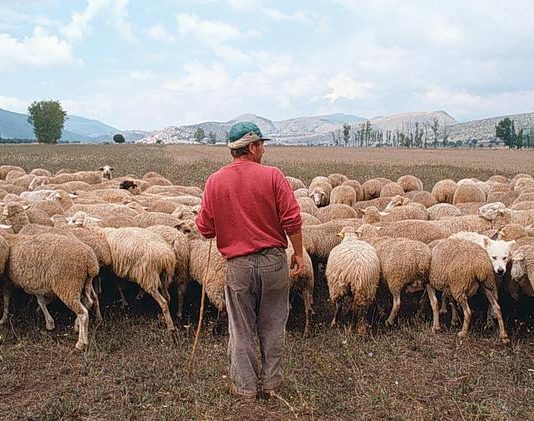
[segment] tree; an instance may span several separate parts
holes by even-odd
[[[520,129],[517,134],[515,142],[515,147],[519,149],[523,148],[525,145],[525,141],[524,130],[522,129]]]
[[[350,132],[351,126],[345,123],[343,125],[343,139],[346,147],[347,147],[350,139]]]
[[[195,132],[194,135],[194,137],[195,141],[199,142],[199,143],[203,141],[205,137],[205,134],[204,130],[200,127],[198,127]]]
[[[125,139],[123,135],[118,133],[113,136],[113,141],[116,143],[120,144],[125,143]]]
[[[213,144],[215,144],[217,139],[216,136],[216,134],[212,131],[211,130],[208,134],[208,143]]]
[[[66,111],[64,111],[59,101],[34,101],[28,108],[28,113],[29,115],[27,121],[32,125],[36,137],[39,143],[46,143],[53,144],[57,143],[61,136],[66,116]]]
[[[433,137],[432,147],[437,148],[438,142],[439,124],[439,120],[436,118],[434,118],[432,123],[430,127],[432,131]]]
[[[496,137],[502,140],[507,147],[511,148],[515,146],[516,136],[514,122],[507,117],[499,122],[496,128]]]

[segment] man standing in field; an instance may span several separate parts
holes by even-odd
[[[208,239],[216,236],[217,246],[223,257],[227,259],[227,273],[225,289],[225,298],[228,315],[231,392],[241,398],[255,400],[258,390],[258,378],[262,383],[263,391],[270,395],[274,393],[283,380],[282,363],[285,344],[285,328],[289,311],[289,277],[286,253],[288,236],[295,253],[291,256],[292,276],[297,276],[303,271],[303,254],[300,209],[289,184],[280,169],[261,164],[265,139],[257,125],[251,122],[240,122],[233,125],[229,132],[227,142],[233,161],[210,176],[206,183],[200,211],[195,222],[201,234]],[[254,330],[258,333],[261,355],[261,365],[257,359],[254,338]]]

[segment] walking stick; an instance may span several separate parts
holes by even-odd
[[[207,275],[209,271],[209,266],[211,258],[212,239],[210,239],[209,244],[207,261],[207,265],[202,282],[201,301],[199,315],[199,319],[194,341],[188,365],[188,375],[190,375],[192,371],[194,363],[194,359],[197,348],[201,328],[203,319],[204,312],[205,294],[205,286],[207,279]]]

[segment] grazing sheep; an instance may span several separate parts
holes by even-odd
[[[305,198],[297,198],[297,201],[301,210],[301,212],[305,212],[315,216],[316,212],[317,214],[318,208],[312,198],[308,197],[303,197]]]
[[[331,204],[329,205],[318,209],[314,216],[316,217],[323,223],[336,219],[343,219],[358,218],[357,211],[348,205],[344,204]]]
[[[459,216],[463,213],[456,206],[446,203],[439,203],[432,206],[427,209],[429,216],[429,220],[437,220],[441,218],[448,217],[454,217]]]
[[[330,204],[344,204],[349,206],[353,206],[357,202],[357,198],[355,190],[351,186],[345,185],[340,185],[333,188],[331,192],[330,199]]]
[[[435,200],[439,203],[446,203],[453,204],[453,200],[455,192],[457,185],[455,181],[450,179],[444,179],[436,182],[431,192],[431,193]]]
[[[98,261],[93,251],[79,240],[56,234],[43,234],[32,236],[16,235],[5,236],[10,246],[9,259],[6,272],[8,276],[4,286],[4,310],[0,324],[6,323],[8,315],[12,287],[20,287],[30,294],[36,295],[39,306],[44,314],[48,331],[54,329],[54,321],[46,306],[51,296],[56,296],[70,309],[77,315],[77,323],[79,334],[76,348],[82,350],[88,345],[88,335],[89,315],[86,306],[82,303],[83,299],[88,301],[88,306],[92,306],[92,297],[96,295],[93,290],[92,281],[99,271]]]
[[[383,216],[388,215],[384,212],[379,211],[375,206],[370,206],[364,209],[356,209],[358,215],[362,220],[363,224],[373,224],[381,222]]]
[[[146,229],[140,228],[102,228],[111,250],[113,272],[119,277],[127,279],[135,283],[147,293],[153,297],[161,309],[168,331],[174,331],[174,326],[169,310],[169,295],[165,286],[171,283],[167,280],[175,273],[176,258],[174,252],[167,242],[159,235]],[[167,278],[162,280],[163,275]]]
[[[65,212],[65,216],[73,216],[76,212],[82,211],[93,217],[105,220],[111,217],[124,217],[135,218],[139,213],[135,210],[129,207],[124,205],[114,204],[94,204],[96,205],[88,204],[76,204]]]
[[[456,205],[460,203],[473,202],[485,202],[486,196],[483,190],[474,183],[470,183],[467,179],[463,184],[458,183],[453,198],[453,205]]]
[[[41,177],[48,177],[52,176],[52,173],[48,170],[40,168],[34,168],[30,173],[30,174]]]
[[[133,195],[137,195],[141,194],[141,191],[137,184],[132,180],[125,180],[120,183],[119,188],[128,191]]]
[[[345,175],[337,173],[334,173],[327,176],[328,180],[332,186],[334,188],[338,186],[340,186],[346,181],[348,181],[348,177]]]
[[[162,186],[154,185],[144,190],[144,193],[151,194],[160,194],[168,196],[181,196],[186,195],[195,196],[201,198],[203,193],[202,189],[197,187],[189,186],[178,186],[174,185],[166,186]]]
[[[286,176],[285,178],[289,183],[293,191],[300,189],[306,188],[306,186],[303,181],[297,178]]]
[[[382,211],[384,210],[391,201],[392,198],[384,197],[378,197],[378,198],[367,200],[356,202],[354,206],[352,206],[356,209],[365,209],[370,206],[373,206]]]
[[[534,211],[530,210],[514,210],[508,209],[501,203],[497,202],[495,203],[491,203],[483,206],[478,209],[478,215],[483,218],[491,222],[495,228],[514,223],[526,226],[534,224]]]
[[[455,205],[460,211],[462,215],[475,215],[478,213],[478,209],[486,204],[485,202],[466,202],[462,203],[458,203]]]
[[[356,180],[350,179],[346,181],[341,185],[345,185],[349,186],[353,188],[356,194],[356,202],[364,200],[364,194],[363,189],[361,183]]]
[[[386,322],[389,326],[393,324],[400,309],[401,303],[401,294],[403,290],[407,292],[415,292],[424,289],[427,282],[432,253],[428,245],[421,242],[402,238],[380,237],[375,229],[369,225],[365,224],[356,230],[357,235],[360,240],[365,241],[372,245],[375,249],[380,262],[382,277],[393,297],[393,305],[389,316]]]
[[[402,195],[406,192],[404,190],[398,183],[394,182],[390,182],[382,186],[380,193],[380,197],[392,197],[398,195]]]
[[[358,240],[355,229],[351,227],[344,227],[340,233],[342,239],[341,243],[332,249],[328,258],[326,269],[326,275],[330,298],[336,307],[335,314],[331,323],[332,328],[336,325],[342,310],[342,300],[345,295],[351,294],[353,298],[352,310],[361,327],[366,312],[375,299],[381,273],[380,262],[374,248],[366,242]]]
[[[403,188],[404,192],[417,191],[422,191],[423,189],[423,183],[418,177],[411,175],[402,175],[397,181],[397,183]]]
[[[180,222],[180,219],[174,216],[165,213],[159,212],[145,212],[147,213],[140,214],[135,217],[134,220],[139,227],[145,228],[154,225],[162,225],[174,227]]]
[[[8,173],[14,170],[18,171],[22,173],[25,173],[25,171],[22,167],[10,165],[0,165],[0,179],[5,180],[6,177]]]
[[[384,183],[384,180],[380,178],[376,178],[365,181],[362,185],[363,195],[363,200],[370,200],[375,198],[380,197],[381,190],[384,185],[391,181],[391,179]]]
[[[310,214],[305,212],[301,212],[301,214],[302,226],[313,225],[318,225],[322,223],[318,218]]]
[[[435,222],[442,222],[440,221],[403,220],[389,223],[380,223],[379,228],[381,226],[380,235],[388,236],[396,238],[402,237],[422,242],[428,244],[435,240],[446,238],[446,232],[440,225]]]
[[[509,341],[504,325],[500,308],[497,302],[497,287],[493,268],[485,250],[471,241],[449,238],[438,242],[432,249],[432,258],[430,267],[429,282],[427,289],[433,312],[433,320],[432,329],[434,333],[440,332],[439,313],[438,304],[435,291],[440,290],[460,304],[463,310],[464,317],[463,326],[458,336],[463,338],[467,336],[472,314],[468,301],[480,287],[488,299],[499,322],[499,335],[501,340],[506,343]]]
[[[26,225],[30,223],[28,216],[25,211],[29,208],[29,206],[20,204],[16,202],[8,202],[5,206],[2,215],[2,224],[11,226],[11,227],[16,234]]]
[[[493,175],[486,181],[490,181],[500,183],[507,184],[511,181],[510,178],[504,175]]]
[[[424,191],[413,191],[408,193],[405,195],[413,201],[413,202],[418,203],[423,205],[427,208],[432,206],[438,203],[434,197],[428,192]]]

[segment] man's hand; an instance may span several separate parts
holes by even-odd
[[[291,259],[291,264],[290,269],[292,269],[290,273],[290,277],[294,278],[299,276],[302,274],[304,267],[304,261],[303,256],[292,254]]]

